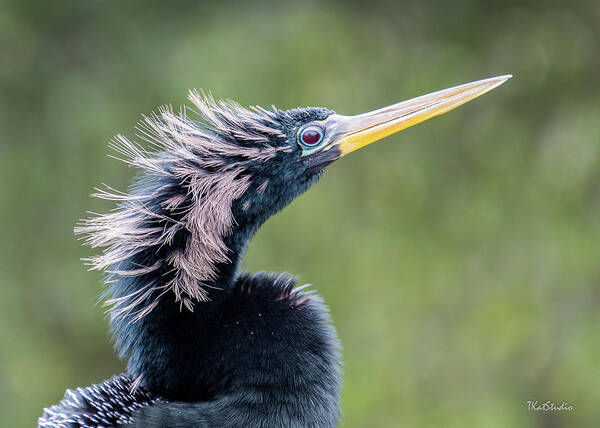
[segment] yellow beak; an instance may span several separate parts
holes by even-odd
[[[415,98],[373,111],[354,116],[332,115],[325,120],[327,129],[333,132],[331,142],[322,150],[326,151],[334,147],[338,148],[342,156],[397,132],[449,111],[478,97],[500,85],[513,76],[511,75],[504,75],[473,82],[450,88]]]

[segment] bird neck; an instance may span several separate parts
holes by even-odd
[[[219,340],[215,331],[215,325],[219,325],[226,308],[230,306],[232,298],[236,293],[236,282],[240,274],[240,265],[249,240],[258,228],[258,224],[244,223],[238,225],[223,238],[228,250],[228,261],[215,264],[217,275],[212,281],[203,284],[207,291],[207,301],[196,302],[191,309],[184,306],[169,292],[154,301],[155,305],[148,313],[132,322],[124,318],[111,318],[111,325],[116,347],[121,357],[128,359],[128,373],[135,379],[140,378],[142,385],[149,390],[172,398],[201,400],[209,398],[210,392],[198,386],[202,381],[196,378],[215,341]],[[145,284],[138,284],[140,290]]]
[[[226,248],[226,260],[208,260],[196,261],[214,265],[214,277],[202,281],[201,286],[206,293],[203,301],[195,301],[191,305],[185,303],[169,290],[165,292],[165,287],[176,272],[154,271],[144,275],[130,276],[117,275],[107,291],[111,295],[109,301],[116,302],[116,306],[111,313],[111,328],[116,348],[122,358],[128,359],[128,370],[132,376],[137,377],[149,372],[156,372],[155,361],[157,352],[161,355],[178,353],[185,356],[188,344],[198,343],[201,337],[206,335],[208,327],[214,320],[219,308],[230,295],[240,271],[241,262],[249,241],[268,215],[259,215],[250,217],[236,216],[231,229],[221,237]],[[172,252],[173,248],[166,248],[163,244],[152,251],[144,253],[142,261],[134,257],[125,261],[121,266],[130,270],[139,265],[152,266],[165,259],[165,252]],[[191,252],[193,243],[175,239],[171,247],[186,248]],[[240,213],[234,208],[233,215]]]
[[[293,198],[293,194],[282,196],[275,186],[252,187],[246,178],[229,179],[220,176],[215,178],[204,177],[202,189],[208,188],[212,191],[196,195],[178,181],[171,179],[160,181],[142,178],[134,187],[135,193],[119,207],[119,211],[90,220],[78,232],[91,234],[90,244],[97,246],[108,245],[108,250],[93,260],[95,268],[108,270],[106,301],[113,306],[110,311],[110,323],[116,349],[121,357],[128,360],[128,372],[135,378],[151,373],[157,384],[155,390],[178,390],[182,387],[168,387],[169,379],[181,381],[182,375],[158,376],[168,368],[162,365],[169,361],[171,368],[187,367],[189,373],[194,372],[195,356],[207,352],[210,346],[206,341],[235,289],[243,255],[253,234],[270,216],[288,204]],[[191,386],[188,395],[198,397]],[[141,382],[145,387],[152,387],[146,382]],[[116,200],[121,195],[111,195]]]
[[[225,294],[224,291],[231,289],[234,285],[237,278],[240,272],[244,254],[251,239],[259,226],[248,223],[243,223],[232,228],[230,232],[222,238],[227,248],[227,260],[219,262],[215,260],[214,265],[216,274],[214,279],[204,282],[208,301],[218,300]],[[194,310],[202,307],[203,302],[197,302],[194,306]]]

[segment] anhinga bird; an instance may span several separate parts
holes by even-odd
[[[247,109],[233,102],[218,102],[192,91],[188,99],[197,107],[191,119],[186,108],[177,114],[167,107],[140,122],[139,137],[155,148],[151,152],[119,135],[112,144],[128,163],[142,170],[127,194],[106,187],[95,196],[119,202],[116,210],[84,220],[75,231],[86,235],[89,246],[105,248],[101,255],[88,259],[93,269],[105,270],[111,329],[119,356],[128,359],[127,373],[90,387],[67,391],[61,403],[46,409],[38,424],[44,427],[107,426],[282,427],[333,427],[338,423],[341,370],[339,343],[326,306],[315,293],[296,286],[296,279],[286,274],[239,272],[241,258],[253,234],[269,218],[316,182],[330,163],[355,150],[391,134],[448,111],[500,85],[512,76],[500,76],[451,88],[355,116],[343,116],[325,108],[265,109],[258,107]]]

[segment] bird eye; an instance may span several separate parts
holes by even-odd
[[[314,126],[309,126],[302,130],[300,134],[300,141],[301,145],[310,148],[317,146],[321,142],[323,138],[323,131],[320,127],[312,125]]]

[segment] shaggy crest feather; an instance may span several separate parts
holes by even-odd
[[[104,247],[102,253],[86,260],[92,269],[107,272],[106,284],[117,283],[128,276],[138,278],[139,282],[124,294],[113,285],[107,292],[112,297],[107,300],[113,317],[130,316],[134,322],[147,314],[158,304],[157,299],[171,290],[182,306],[192,310],[194,302],[207,300],[206,284],[216,278],[216,264],[230,261],[223,238],[234,222],[231,206],[249,187],[251,178],[245,166],[250,162],[264,162],[289,149],[286,145],[275,147],[268,142],[286,138],[275,119],[287,113],[274,108],[267,110],[257,106],[247,109],[232,101],[216,101],[210,96],[191,91],[188,97],[197,110],[199,120],[190,120],[187,107],[175,114],[171,107],[161,107],[157,113],[142,119],[137,128],[137,137],[152,146],[150,151],[120,134],[109,145],[122,156],[118,158],[143,171],[130,192],[121,192],[106,185],[91,196],[120,203],[111,213],[96,215],[81,221],[74,233],[85,235],[85,243],[93,248]],[[240,145],[239,141],[253,142],[251,146]],[[153,259],[152,265],[139,261]],[[259,190],[264,193],[266,180]],[[143,256],[160,254],[161,258]]]

